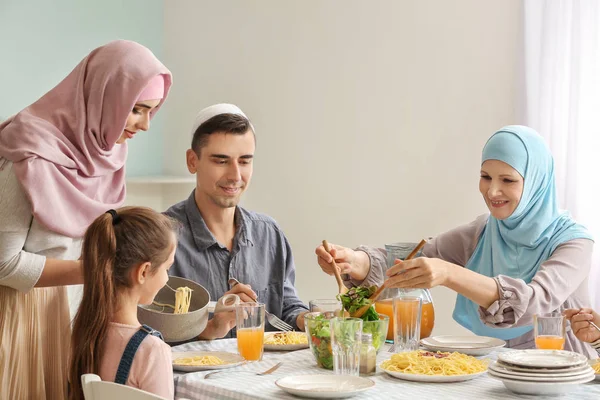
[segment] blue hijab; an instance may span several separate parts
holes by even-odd
[[[586,228],[576,223],[567,212],[559,212],[555,184],[553,158],[542,137],[533,129],[523,126],[507,126],[494,134],[485,145],[482,156],[482,164],[487,160],[497,160],[502,161],[514,168],[524,179],[524,188],[519,204],[511,216],[503,220],[499,220],[490,215],[482,232],[475,250],[465,267],[480,274],[490,277],[504,275],[530,282],[542,263],[546,261],[560,244],[575,239],[593,239]],[[454,320],[477,335],[494,337],[506,340],[518,337],[531,330],[532,326],[509,328],[493,328],[482,323],[478,313],[479,306],[462,295],[458,295],[453,315]]]

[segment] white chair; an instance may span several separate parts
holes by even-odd
[[[92,374],[85,374],[81,376],[82,386],[85,400],[120,400],[124,399],[131,400],[166,400],[165,398],[136,388],[111,382],[101,381],[101,379],[98,375]]]

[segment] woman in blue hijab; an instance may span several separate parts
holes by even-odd
[[[555,185],[553,158],[545,142],[535,130],[522,126],[506,126],[491,136],[483,149],[479,188],[490,213],[479,217],[473,222],[440,235],[428,242],[423,249],[423,257],[404,262],[399,261],[386,272],[389,287],[410,288],[429,288],[441,285],[456,291],[458,295],[453,315],[457,322],[477,335],[490,336],[506,340],[509,347],[530,348],[535,347],[532,329],[533,315],[581,308],[589,305],[588,281],[593,245],[592,237],[586,228],[576,223],[568,213],[559,211]],[[386,271],[385,253],[380,250],[360,247],[358,251],[339,247],[335,258],[348,266],[347,272],[356,280],[364,279],[363,284],[380,284],[384,274],[373,272],[374,268]],[[590,347],[578,341],[572,332],[568,332],[564,349],[574,350],[595,358],[597,356]],[[318,248],[319,261],[323,269],[332,256]]]

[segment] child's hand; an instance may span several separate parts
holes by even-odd
[[[600,339],[600,332],[588,322],[591,321],[600,326],[600,314],[599,314],[590,308],[583,308],[581,309],[569,309],[565,311],[566,318],[570,321],[573,332],[579,340],[590,343]]]

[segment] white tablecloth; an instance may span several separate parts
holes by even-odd
[[[228,400],[233,399],[297,399],[277,387],[274,382],[285,376],[299,374],[330,374],[334,372],[318,368],[312,354],[309,349],[292,352],[265,352],[263,360],[226,370],[207,379],[203,376],[209,372],[181,373],[175,372],[175,398]],[[510,399],[541,399],[541,396],[521,396],[508,391],[501,382],[485,374],[470,381],[453,383],[426,383],[410,382],[393,378],[378,369],[377,373],[370,377],[376,384],[373,388],[353,398],[358,400],[371,399],[413,399],[418,400],[441,399],[482,400],[495,399],[499,400]],[[236,339],[225,339],[211,342],[195,342],[175,347],[172,351],[203,350],[226,351],[237,353]],[[580,385],[570,394],[554,399],[600,400],[600,382],[594,381],[588,384]],[[245,371],[261,372],[280,361],[284,364],[271,375],[259,376]],[[392,355],[384,350],[378,354],[378,364]],[[493,353],[486,357],[495,359],[497,355]]]

